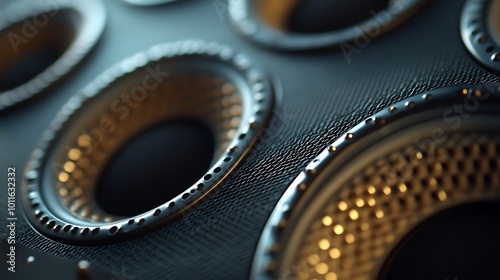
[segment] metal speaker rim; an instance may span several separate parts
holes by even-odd
[[[495,41],[489,30],[487,17],[489,8],[493,1],[491,0],[467,0],[464,5],[461,16],[460,23],[460,32],[463,43],[472,57],[487,69],[495,73],[500,73],[500,47]],[[500,5],[496,5],[496,7],[500,7]]]
[[[144,52],[139,53],[117,64],[106,71],[67,102],[55,117],[40,139],[27,164],[21,189],[21,198],[25,214],[33,227],[45,236],[64,243],[86,245],[114,242],[146,233],[157,228],[191,210],[197,205],[210,197],[211,192],[219,188],[226,182],[252,151],[267,123],[274,103],[273,89],[270,81],[262,69],[246,55],[233,51],[230,47],[213,42],[207,42],[195,40],[190,40],[157,45]],[[79,113],[84,112],[101,93],[110,93],[105,90],[111,88],[118,81],[126,81],[128,75],[156,62],[171,62],[180,59],[197,59],[203,62],[211,61],[232,70],[228,77],[239,76],[237,82],[244,86],[246,102],[243,116],[236,132],[232,137],[227,147],[213,163],[207,172],[191,186],[187,186],[177,196],[150,210],[135,216],[111,221],[89,221],[76,218],[68,218],[71,213],[61,212],[59,204],[53,204],[57,189],[53,184],[47,184],[47,178],[52,176],[50,159],[60,151],[53,151],[60,139],[68,139],[66,130]],[[195,63],[190,63],[188,67],[194,67]]]

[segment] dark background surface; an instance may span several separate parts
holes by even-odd
[[[71,75],[45,94],[0,113],[0,182],[6,182],[7,166],[17,166],[18,182],[27,160],[38,139],[62,105],[81,88],[115,63],[155,44],[192,38],[228,44],[237,51],[246,53],[263,66],[277,83],[277,107],[270,126],[259,145],[235,176],[211,198],[184,217],[149,235],[108,246],[80,247],[61,244],[50,240],[38,234],[24,221],[18,220],[18,241],[26,246],[73,260],[86,259],[96,266],[114,272],[128,275],[130,279],[244,279],[248,277],[255,248],[261,232],[273,207],[292,180],[328,143],[368,116],[403,98],[442,86],[499,81],[497,77],[482,69],[467,53],[461,42],[459,32],[459,19],[463,1],[449,0],[432,1],[408,21],[384,35],[373,39],[349,63],[339,48],[303,53],[285,53],[264,49],[236,35],[228,25],[227,13],[219,14],[212,1],[200,0],[186,0],[155,7],[135,7],[116,0],[105,0],[108,16],[106,29],[94,52]],[[6,209],[6,190],[0,192],[0,214]],[[1,234],[5,235],[5,220],[2,216]],[[445,279],[437,274],[435,279]]]

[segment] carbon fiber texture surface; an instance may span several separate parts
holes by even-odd
[[[113,1],[106,1],[109,19],[107,29],[97,49],[79,70],[50,93],[0,114],[0,180],[6,181],[6,167],[15,165],[19,171],[23,168],[36,140],[63,103],[74,93],[112,64],[154,43],[193,38],[218,41],[246,53],[265,68],[275,82],[277,102],[272,119],[260,142],[240,169],[227,183],[200,205],[179,219],[146,236],[107,246],[71,246],[52,241],[35,232],[23,219],[18,220],[18,242],[29,247],[72,260],[86,259],[98,267],[114,273],[117,279],[245,279],[249,277],[251,263],[260,234],[274,206],[287,187],[311,159],[336,138],[367,117],[401,99],[436,88],[454,85],[500,81],[498,77],[481,68],[467,53],[460,39],[459,19],[463,1],[447,0],[432,1],[413,17],[397,28],[380,37],[372,38],[347,60],[340,47],[314,52],[286,53],[263,49],[235,35],[214,8],[212,1],[187,0],[155,8],[136,8]],[[6,191],[0,193],[0,209],[6,209]],[[138,41],[119,48],[124,40]],[[2,240],[6,234],[6,226],[1,226]]]

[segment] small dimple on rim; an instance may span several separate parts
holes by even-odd
[[[118,231],[118,227],[116,226],[114,226],[109,229],[109,234],[114,234]]]

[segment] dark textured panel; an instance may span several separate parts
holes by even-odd
[[[461,42],[458,27],[462,1],[447,0],[433,1],[407,22],[389,33],[373,40],[347,61],[341,49],[335,48],[319,52],[301,53],[283,53],[262,49],[233,34],[214,8],[213,1],[186,0],[154,8],[138,8],[122,4],[118,1],[106,1],[110,20],[102,41],[94,53],[77,73],[62,83],[58,89],[44,96],[0,114],[0,181],[5,183],[7,166],[14,165],[22,169],[36,140],[60,107],[69,97],[112,64],[155,43],[191,38],[219,41],[247,53],[261,63],[282,86],[282,92],[278,92],[278,102],[274,117],[262,141],[236,175],[223,187],[201,205],[181,219],[147,236],[110,246],[90,247],[69,246],[51,241],[34,232],[30,226],[19,220],[19,241],[28,246],[73,260],[86,259],[98,266],[114,272],[127,274],[142,279],[246,279],[249,274],[252,257],[262,229],[275,203],[300,170],[329,143],[360,121],[393,102],[435,88],[451,85],[500,81],[497,77],[485,71],[469,57]],[[6,195],[3,190],[0,194],[0,210],[6,207]],[[2,225],[2,236],[6,232]]]

